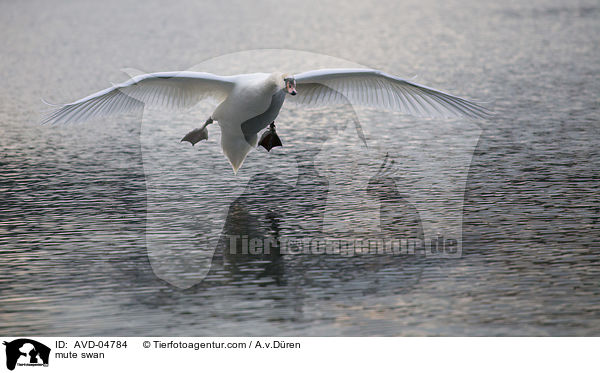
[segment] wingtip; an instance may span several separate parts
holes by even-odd
[[[53,119],[52,118],[52,113],[43,116],[38,124],[43,126],[52,124]]]
[[[478,103],[479,107],[479,111],[474,115],[475,119],[490,119],[496,116],[497,114],[496,112],[488,108],[485,103],[481,104],[482,103]]]
[[[42,114],[42,117],[39,124],[42,125],[53,125],[58,123],[58,112],[61,110],[62,106],[60,105],[56,105],[56,108],[53,108]]]

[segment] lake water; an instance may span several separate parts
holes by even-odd
[[[406,336],[422,335],[541,336],[588,336],[600,334],[600,100],[600,6],[594,1],[569,2],[551,1],[518,2],[410,0],[402,3],[349,1],[328,5],[318,1],[264,1],[233,4],[185,1],[170,5],[116,1],[51,4],[39,1],[0,4],[3,40],[0,74],[0,335],[149,335]],[[284,148],[252,152],[237,177],[229,171],[218,146],[219,130],[210,127],[210,140],[191,147],[178,140],[210,116],[210,103],[199,104],[191,113],[168,116],[134,113],[80,125],[40,127],[41,97],[51,102],[69,102],[128,78],[121,68],[134,68],[145,72],[193,69],[221,72],[276,67],[301,71],[309,66],[369,66],[460,95],[489,102],[496,114],[492,119],[478,122],[424,120],[378,110],[351,110],[343,108],[306,109],[285,105],[277,124]],[[442,230],[463,244],[459,257],[443,258],[420,255],[357,255],[297,254],[233,255],[227,244],[227,235],[299,240],[308,237],[420,238]],[[217,230],[215,251],[199,252],[200,236]],[[359,120],[370,148],[365,149],[355,135],[354,120]],[[391,168],[381,167],[388,153]]]

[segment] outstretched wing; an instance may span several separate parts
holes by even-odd
[[[42,120],[42,124],[70,123],[84,121],[92,118],[130,111],[145,106],[179,110],[191,107],[204,98],[211,97],[221,101],[225,99],[234,86],[234,77],[224,77],[208,73],[183,71],[181,72],[164,72],[140,75],[120,84],[93,94],[72,103],[57,106]]]
[[[385,108],[399,111],[421,117],[435,117],[448,118],[457,117],[480,118],[489,117],[492,113],[480,104],[402,79],[377,70],[365,69],[325,69],[305,72],[295,75],[297,92],[297,96],[287,97],[288,101],[311,106],[321,106],[333,104],[344,104],[349,100],[352,104]]]

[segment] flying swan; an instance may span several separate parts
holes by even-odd
[[[275,131],[275,120],[288,94],[292,96],[288,100],[302,105],[319,106],[348,103],[394,110],[421,117],[448,118],[464,117],[473,119],[489,117],[491,113],[480,104],[421,85],[373,69],[321,69],[293,75],[276,72],[271,74],[261,73],[221,76],[203,72],[163,72],[139,75],[127,81],[68,104],[55,106],[42,121],[42,124],[72,123],[84,121],[91,118],[130,111],[144,105],[169,109],[182,110],[192,107],[205,98],[215,98],[219,104],[202,127],[192,130],[180,141],[188,141],[193,145],[208,138],[207,126],[216,121],[221,130],[221,147],[236,174],[250,150],[260,145],[270,151],[273,146],[281,146],[281,142]],[[258,133],[268,127],[259,140]]]

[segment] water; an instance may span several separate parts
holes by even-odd
[[[380,3],[377,7],[361,2],[326,5],[319,2],[268,2],[237,4],[184,2],[168,7],[151,1],[144,5],[108,1],[71,4],[21,3],[0,5],[4,39],[0,73],[0,334],[78,335],[598,335],[600,328],[599,197],[599,61],[600,7],[593,1],[566,4],[556,1],[486,3],[474,1]],[[261,48],[286,48],[333,56],[408,77],[419,74],[417,81],[469,97],[494,101],[495,119],[481,123],[464,193],[462,229],[463,251],[460,259],[432,259],[419,256],[382,256],[297,255],[233,256],[222,248],[216,251],[206,280],[183,291],[156,276],[150,264],[146,239],[147,187],[144,165],[144,123],[136,113],[80,126],[39,127],[40,97],[56,102],[70,101],[127,78],[118,69],[132,67],[146,71],[180,70],[228,53]],[[288,146],[270,158],[279,169],[245,174],[250,183],[230,205],[222,232],[260,236],[322,236],[326,196],[334,182],[323,176],[322,151],[347,114],[339,109],[315,111],[283,108],[279,132]],[[430,133],[450,133],[454,122],[433,122],[368,111],[360,119],[369,141],[379,149],[405,148],[407,128],[441,128]],[[397,196],[380,184],[371,196],[388,198],[379,212],[382,232],[418,235],[427,221],[419,204]],[[408,187],[404,170],[413,163],[399,156],[394,181],[401,195]],[[192,172],[174,184],[172,192],[184,200],[193,194]],[[204,167],[199,151],[188,148],[170,159]],[[160,129],[180,138],[192,127],[183,120]],[[252,171],[265,164],[266,154],[255,152],[244,168]]]

